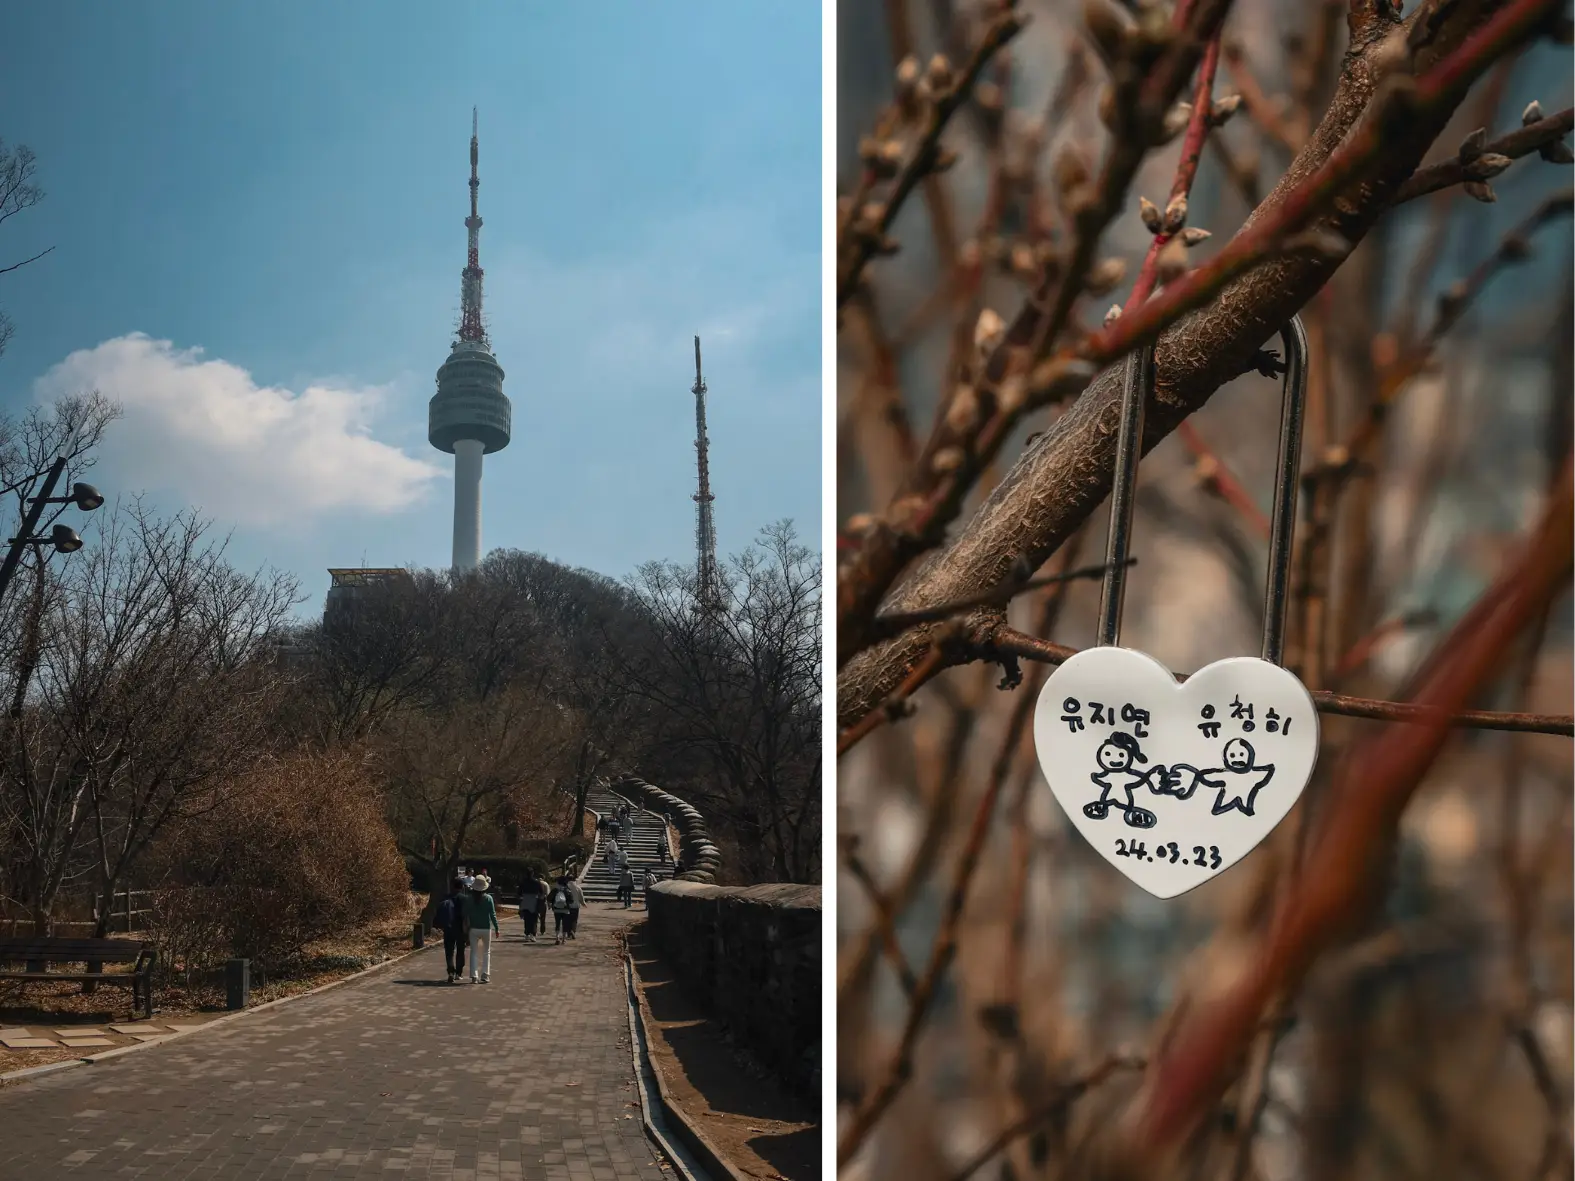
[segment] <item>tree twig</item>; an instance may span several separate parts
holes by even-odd
[[[1566,109],[1556,114],[1532,123],[1483,145],[1479,152],[1471,154],[1472,160],[1485,153],[1518,159],[1562,140],[1575,126],[1575,109]],[[1419,170],[1399,188],[1391,204],[1398,205],[1472,179],[1470,162],[1458,156]]]

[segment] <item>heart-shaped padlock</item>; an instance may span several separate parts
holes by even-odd
[[[1264,840],[1300,797],[1316,764],[1319,730],[1315,705],[1298,677],[1281,667],[1306,382],[1306,336],[1297,317],[1281,333],[1286,355],[1280,444],[1271,530],[1262,656],[1229,658],[1206,666],[1181,683],[1163,664],[1140,652],[1118,646],[1145,403],[1155,381],[1152,343],[1128,359],[1118,439],[1097,646],[1069,658],[1047,679],[1035,707],[1034,736],[1041,767],[1058,801],[1081,834],[1124,875],[1159,898],[1175,897],[1220,874]]]

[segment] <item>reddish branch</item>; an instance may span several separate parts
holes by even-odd
[[[1419,76],[1377,81],[1380,71],[1394,72],[1393,41],[1376,36],[1353,46],[1328,113],[1269,200],[1223,253],[1094,337],[1086,355],[1112,359],[1168,325],[1188,308],[1213,300],[1159,342],[1158,390],[1148,416],[1144,449],[1154,446],[1223,382],[1250,368],[1260,346],[1335,271],[1341,259],[1321,253],[1287,256],[1275,252],[1319,210],[1331,209],[1322,226],[1354,243],[1368,231],[1446,123],[1470,83],[1507,49],[1538,33],[1557,12],[1555,0],[1516,0],[1499,10],[1484,1],[1421,9],[1410,25]],[[918,609],[995,585],[1020,554],[1042,563],[1108,493],[1114,446],[1109,423],[1119,404],[1120,374],[1111,368],[1023,457],[957,538],[891,597],[893,609]],[[929,644],[921,629],[863,651],[862,634],[898,572],[923,550],[937,544],[962,503],[963,493],[949,476],[933,488],[919,480],[839,571],[839,715],[845,726],[858,720],[894,687]],[[986,430],[977,438],[974,464],[1003,441]],[[1025,397],[1030,405],[1044,388],[1032,381]]]
[[[1189,198],[1212,122],[1213,88],[1220,56],[1220,40],[1217,35],[1206,47],[1199,67],[1192,108],[1183,140],[1180,159],[1170,193],[1170,201]],[[1146,300],[1155,288],[1159,254],[1176,233],[1162,231],[1154,235],[1124,310],[1129,311]]]
[[[872,643],[867,630],[875,610],[897,577],[913,558],[941,541],[947,524],[957,516],[967,495],[1031,405],[1007,393],[1008,367],[1016,359],[1036,356],[1055,343],[1067,323],[1092,267],[1103,230],[1121,209],[1127,190],[1175,97],[1191,76],[1205,46],[1222,24],[1230,0],[1200,0],[1189,14],[1189,23],[1118,105],[1119,125],[1092,194],[1073,217],[1075,236],[1062,261],[1047,271],[986,365],[986,385],[1000,387],[982,391],[980,401],[993,409],[977,432],[952,430],[943,414],[906,486],[838,570],[838,662]],[[955,452],[955,462],[939,463],[942,452]]]
[[[1458,100],[1458,89],[1488,65],[1535,33],[1563,0],[1518,0],[1508,5],[1437,66],[1413,81],[1402,76],[1392,78],[1387,92],[1376,96],[1373,110],[1350,138],[1306,182],[1261,218],[1249,224],[1214,258],[1169,286],[1159,295],[1087,339],[1076,353],[1083,359],[1106,365],[1153,339],[1187,312],[1212,300],[1229,280],[1285,250],[1289,238],[1309,224],[1380,161],[1387,145],[1386,129],[1396,122],[1452,108]]]
[[[1400,815],[1450,735],[1440,719],[1424,726],[1386,731],[1352,752],[1328,790],[1322,822],[1308,858],[1319,872],[1303,876],[1285,896],[1247,969],[1219,999],[1188,1012],[1154,1063],[1123,1140],[1150,1159],[1178,1145],[1218,1099],[1236,1069],[1270,1000],[1296,990],[1319,952],[1367,911],[1373,895],[1374,871],[1392,845]],[[1419,681],[1413,704],[1438,719],[1459,712],[1494,676],[1522,630],[1565,588],[1571,571],[1575,516],[1570,460],[1566,459],[1556,496],[1520,557],[1441,642]]]

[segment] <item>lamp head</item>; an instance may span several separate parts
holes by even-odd
[[[71,499],[78,508],[83,511],[92,511],[102,506],[104,502],[104,496],[93,486],[86,483],[78,482],[73,485]]]
[[[55,524],[51,531],[50,540],[56,550],[61,553],[72,553],[83,547],[83,540],[74,529],[62,524]]]

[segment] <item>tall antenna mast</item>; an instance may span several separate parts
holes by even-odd
[[[491,352],[482,315],[482,271],[479,261],[479,231],[483,222],[478,211],[478,118],[474,107],[470,147],[470,213],[465,222],[468,233],[467,263],[462,273],[462,316],[457,338],[452,341],[450,355],[437,372],[437,393],[429,403],[429,442],[437,449],[455,456],[455,488],[452,568],[457,575],[474,570],[481,561],[481,485],[484,456],[501,450],[511,442],[512,406],[503,391],[504,372]]]
[[[479,185],[478,170],[479,150],[477,109],[473,106],[473,125],[470,143],[470,213],[465,222],[468,233],[467,265],[462,274],[462,314],[459,339],[486,345],[486,336],[482,318],[482,288],[483,272],[479,262],[479,231],[483,223],[478,211],[478,195]]]
[[[707,388],[702,376],[700,339],[697,335],[694,339],[695,349],[696,381],[692,389],[696,399],[696,446],[698,473],[698,490],[693,499],[697,502],[697,567],[696,606],[698,611],[708,615],[718,612],[722,606],[716,556],[716,543],[712,509],[713,496],[709,485],[708,446],[705,412],[705,396]]]

